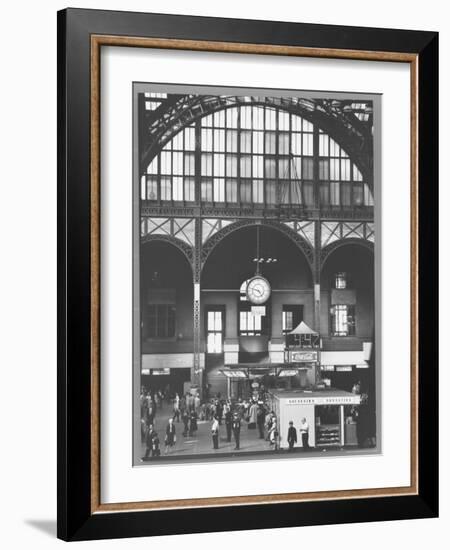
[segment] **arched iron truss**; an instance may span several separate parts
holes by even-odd
[[[373,252],[374,252],[374,243],[370,241],[365,239],[351,238],[346,238],[335,241],[321,249],[320,254],[320,270],[321,272],[327,260],[332,253],[338,249],[344,246],[351,245],[356,245],[361,246]]]
[[[152,242],[162,242],[167,243],[175,247],[181,251],[188,261],[192,269],[193,267],[193,262],[194,254],[193,247],[184,242],[176,237],[170,235],[162,234],[149,234],[141,237],[141,244]]]
[[[194,95],[178,95],[162,102],[156,110],[146,112],[140,131],[141,139],[141,173],[145,172],[146,168],[156,154],[179,132],[197,120],[217,111],[243,105],[253,105],[268,106],[286,111],[303,118],[322,129],[344,148],[352,160],[359,168],[366,182],[372,187],[372,113],[367,122],[360,121],[351,108],[351,100],[308,99],[292,97],[226,96]]]
[[[236,231],[245,227],[257,226],[268,227],[276,230],[287,236],[302,252],[311,270],[311,274],[313,274],[314,266],[314,250],[310,244],[301,236],[283,224],[276,221],[268,220],[241,220],[224,227],[212,236],[203,244],[201,254],[201,264],[203,268],[209,256],[216,246],[227,236]]]
[[[314,274],[315,258],[315,250],[303,237],[295,232],[285,225],[273,220],[247,220],[238,221],[226,226],[210,237],[201,247],[199,266],[199,271],[201,272],[209,256],[215,248],[224,238],[238,230],[246,227],[259,226],[271,228],[280,232],[287,236],[300,250],[304,255],[311,270],[312,275]],[[141,243],[158,242],[162,242],[170,244],[180,250],[188,261],[194,273],[195,269],[195,253],[194,248],[176,237],[170,235],[150,234],[141,237]],[[350,238],[344,238],[333,242],[319,251],[319,271],[321,272],[327,260],[332,253],[343,246],[352,245],[356,245],[361,246],[373,252],[374,250],[374,243],[366,239]],[[200,272],[195,279],[199,280]]]

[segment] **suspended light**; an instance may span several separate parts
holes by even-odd
[[[251,260],[255,263],[261,264],[264,263],[268,264],[269,263],[274,263],[278,261],[278,260],[279,259],[270,257],[271,258],[265,258],[262,257],[258,258],[254,258]]]

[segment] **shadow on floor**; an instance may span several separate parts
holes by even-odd
[[[49,536],[56,538],[56,519],[51,520],[39,519],[26,519],[25,524],[29,525]]]

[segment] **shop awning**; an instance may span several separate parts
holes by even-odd
[[[268,374],[278,376],[294,376],[299,370],[305,370],[305,367],[295,363],[268,363],[242,363],[226,365],[223,369],[219,369],[221,373],[228,378],[241,379],[262,376]]]
[[[369,366],[364,357],[365,355],[363,350],[359,351],[321,351],[320,362],[322,366],[331,366],[350,365],[354,365],[358,368],[368,368]]]
[[[243,370],[239,370],[221,369],[220,372],[225,376],[228,378],[233,379],[237,379],[248,378],[247,373]]]

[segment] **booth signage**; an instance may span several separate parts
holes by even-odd
[[[292,352],[289,352],[290,359],[289,357],[290,362],[308,362],[317,361],[317,355],[318,355],[316,351],[291,351]]]
[[[307,404],[316,405],[339,405],[356,404],[360,404],[360,395],[354,395],[352,396],[343,396],[313,397],[291,398],[286,400],[286,405],[309,405]]]

